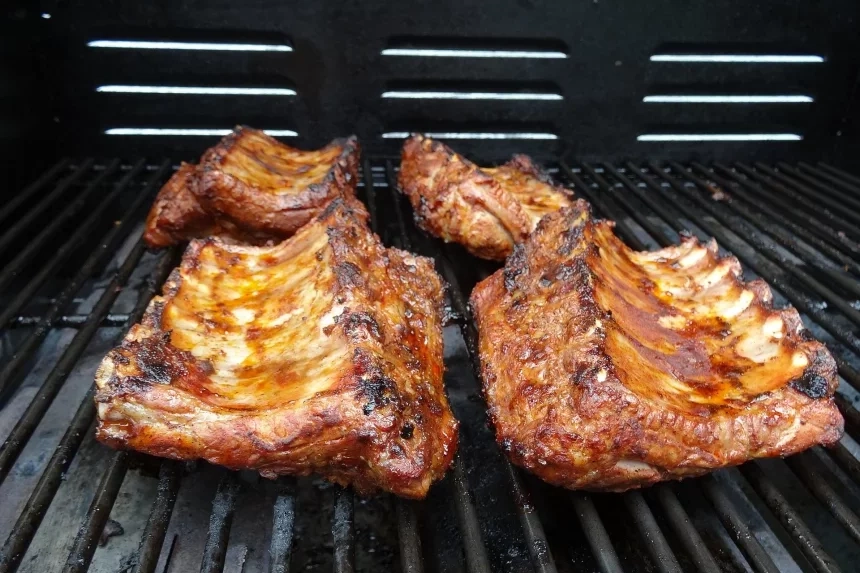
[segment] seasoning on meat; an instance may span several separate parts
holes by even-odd
[[[576,489],[620,491],[661,481],[692,476],[757,458],[790,455],[817,444],[830,445],[842,437],[843,421],[832,399],[837,383],[835,362],[823,344],[811,338],[794,308],[773,309],[770,288],[759,279],[743,283],[738,259],[718,256],[716,243],[700,244],[694,237],[685,237],[679,245],[652,252],[633,252],[613,234],[613,222],[593,221],[586,202],[546,217],[502,269],[478,285],[470,297],[478,325],[484,389],[498,440],[514,462],[553,484]]]
[[[97,373],[98,439],[112,446],[177,459],[203,459],[235,469],[255,469],[265,476],[317,473],[365,494],[380,489],[411,498],[422,498],[448,468],[455,452],[458,432],[443,387],[442,309],[444,287],[430,260],[396,249],[383,247],[364,222],[364,215],[338,199],[288,240],[266,247],[230,244],[216,238],[191,241],[180,266],[168,279],[162,295],[152,301],[141,323],[132,328],[120,346],[106,356]]]
[[[257,130],[245,127],[238,127],[203,155],[198,166],[183,164],[159,193],[148,216],[144,238],[150,246],[161,247],[184,242],[192,238],[219,236],[256,244],[288,237],[322,211],[333,199],[354,197],[360,151],[357,138],[336,139],[318,151],[304,151],[290,147]]]
[[[420,135],[414,135],[404,142],[399,180],[400,190],[408,196],[414,210],[416,223],[426,231],[447,241],[460,243],[474,255],[488,259],[502,260],[512,252],[514,245],[523,241],[533,230],[542,217],[572,203],[572,192],[558,185],[525,155],[515,155],[508,163],[496,168],[481,168],[457,154],[443,144]]]

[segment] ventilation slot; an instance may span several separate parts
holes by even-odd
[[[566,48],[562,42],[548,40],[498,39],[427,38],[393,38],[387,47],[380,52],[384,56],[417,57],[468,58],[514,59],[564,59],[568,57]]]
[[[138,136],[223,136],[232,132],[232,129],[181,128],[134,128],[125,127],[121,128],[112,128],[105,130],[105,135]],[[263,131],[269,135],[275,137],[294,137],[299,136],[297,132],[291,130],[277,129],[264,129]]]
[[[381,97],[385,99],[425,99],[458,100],[501,100],[524,101],[560,101],[564,99],[560,94],[544,93],[489,92],[462,92],[440,91],[385,91]]]
[[[425,135],[432,138],[437,139],[476,140],[559,140],[557,134],[546,132],[462,132],[454,131],[446,132],[420,131]],[[382,139],[403,139],[408,137],[414,132],[402,131],[393,131],[382,133]]]
[[[698,63],[727,63],[786,64],[819,64],[825,61],[823,57],[818,55],[765,54],[705,54],[679,53],[671,54],[663,53],[650,56],[651,62]]]
[[[143,40],[115,40],[101,39],[88,42],[88,47],[101,48],[147,50],[176,50],[209,51],[256,52],[290,52],[294,49],[288,44],[231,43],[225,42],[201,42],[179,41]]]
[[[698,104],[716,104],[720,103],[737,104],[765,104],[769,103],[786,104],[813,103],[814,98],[807,95],[721,95],[703,94],[699,95],[683,94],[656,94],[643,97],[643,103],[675,103]]]
[[[713,133],[679,133],[677,134],[642,134],[637,137],[637,141],[644,142],[727,142],[776,141],[787,142],[802,141],[803,135],[792,133],[725,133],[721,134]]]
[[[547,83],[505,82],[459,82],[451,81],[439,82],[412,81],[408,82],[392,82],[380,96],[384,99],[452,100],[529,101],[560,101],[564,99],[557,86]]]
[[[105,85],[95,88],[98,93],[143,94],[196,95],[243,95],[266,96],[295,96],[297,92],[289,88],[267,88],[259,87],[255,88],[239,87],[187,86],[141,85]]]

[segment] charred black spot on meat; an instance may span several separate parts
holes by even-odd
[[[379,324],[371,315],[365,312],[347,312],[335,318],[336,322],[343,325],[344,332],[353,339],[359,339],[364,337],[364,333],[381,342],[382,336]]]
[[[337,198],[329,203],[319,216],[320,220],[328,217],[339,210],[344,204],[344,200]]]
[[[333,271],[340,285],[346,288],[352,287],[359,288],[363,287],[364,281],[360,269],[354,264],[350,262],[341,262],[334,266]]]
[[[828,380],[812,370],[808,369],[800,378],[791,382],[791,387],[803,393],[811,398],[816,399],[826,396],[829,392],[829,385]]]
[[[412,439],[414,431],[414,427],[411,423],[407,422],[401,428],[400,434],[401,438],[406,439]]]
[[[355,348],[353,356],[355,371],[359,381],[359,390],[365,401],[361,409],[365,415],[369,415],[378,408],[399,402],[399,397],[396,390],[396,383],[386,375],[381,367],[373,358],[371,354],[360,348]]]
[[[528,267],[526,261],[526,253],[523,244],[517,244],[514,248],[513,252],[507,260],[504,270],[504,284],[507,291],[510,292],[516,289],[516,279],[521,275],[528,272]]]
[[[561,244],[557,251],[560,256],[569,256],[575,249],[582,239],[583,225],[574,225],[561,233]]]

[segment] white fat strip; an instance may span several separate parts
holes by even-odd
[[[650,465],[641,461],[629,460],[621,460],[615,463],[616,468],[622,470],[626,473],[652,473],[655,469]]]
[[[300,307],[288,312],[283,313],[272,319],[265,322],[265,327],[275,327],[283,325],[299,312],[303,312],[306,310]]]
[[[231,311],[236,320],[238,324],[242,325],[251,323],[255,319],[256,315],[255,311],[253,309],[245,308],[236,308]]]
[[[664,315],[659,317],[658,323],[665,328],[676,330],[682,329],[687,325],[688,321],[687,317],[680,315]]]
[[[792,357],[792,365],[799,368],[808,366],[809,361],[805,354],[799,352],[795,352]]]
[[[703,278],[698,281],[702,288],[705,289],[709,288],[716,284],[728,274],[732,268],[732,265],[725,262],[717,266]]]
[[[717,315],[725,319],[734,318],[748,308],[754,299],[754,295],[752,291],[748,290],[744,290],[738,298],[737,300],[724,302],[724,301],[719,302],[714,305],[714,309]]]
[[[320,320],[319,325],[321,331],[326,328],[335,324],[335,318],[341,315],[345,309],[345,305],[334,304],[329,311],[322,316]]]
[[[762,327],[763,334],[769,337],[779,339],[783,337],[783,330],[784,324],[782,319],[777,314],[767,319]]]
[[[743,337],[737,344],[735,348],[737,354],[748,359],[758,363],[763,363],[778,353],[779,348],[778,344],[755,333]]]
[[[685,255],[678,260],[678,265],[683,268],[689,268],[696,264],[704,258],[706,254],[706,250],[703,248],[698,248],[693,250],[689,253]]]

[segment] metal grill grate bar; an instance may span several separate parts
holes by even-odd
[[[332,534],[334,542],[334,573],[352,573],[354,569],[355,542],[354,535],[354,495],[351,489],[336,487],[334,495],[334,512],[332,524]]]
[[[586,493],[572,492],[569,496],[574,507],[578,519],[600,568],[603,573],[623,573],[623,569],[603,523],[590,495]]]
[[[661,484],[654,487],[656,491],[656,496],[673,530],[692,559],[698,570],[707,573],[719,573],[720,570],[710,551],[695,528],[690,521],[688,516],[674,492],[667,484]]]
[[[673,552],[655,519],[653,513],[642,495],[639,491],[631,491],[623,494],[624,501],[640,534],[645,542],[645,546],[657,569],[662,573],[681,573],[681,568]]]
[[[52,328],[82,328],[89,318],[89,315],[77,314],[71,315],[63,315],[56,318],[52,324]],[[19,315],[14,318],[6,328],[32,327],[36,326],[43,320],[43,316]],[[100,322],[100,327],[117,327],[121,326],[127,321],[128,315],[120,313],[110,313]]]
[[[808,453],[805,452],[786,459],[786,462],[793,471],[832,514],[856,541],[860,542],[860,520],[854,512],[841,500],[822,474],[814,467],[820,464]]]
[[[34,196],[57,177],[62,171],[66,170],[69,163],[69,158],[62,158],[33,182],[3,205],[0,209],[0,222],[4,219]]]
[[[743,187],[736,191],[736,195],[757,209],[767,214],[781,225],[792,230],[809,242],[814,240],[808,237],[821,237],[827,246],[821,250],[829,254],[833,252],[840,253],[841,257],[853,261],[852,254],[856,255],[858,251],[857,244],[828,226],[820,227],[816,225],[804,225],[804,221],[789,221],[790,215],[784,217],[785,209],[780,203],[779,198],[795,194],[771,177],[767,177],[758,171],[761,167],[752,168],[742,163],[736,163],[734,168],[746,177],[746,184],[742,178],[737,177],[729,167],[717,164],[720,170],[742,182]],[[819,216],[818,212],[809,215]],[[771,171],[774,175],[778,174]]]
[[[793,179],[761,163],[756,163],[754,168],[782,184],[782,192],[796,204],[803,206],[808,211],[801,211],[784,206],[784,211],[790,214],[801,224],[812,222],[817,227],[823,223],[811,215],[813,212],[817,216],[823,216],[837,229],[854,239],[850,241],[844,239],[840,241],[847,246],[856,254],[860,249],[854,241],[858,240],[856,222],[849,222],[842,218],[845,214],[840,204],[826,197],[822,197],[813,190]],[[837,215],[826,209],[821,209],[822,205],[836,210]]]
[[[88,569],[97,545],[100,536],[118,495],[128,468],[129,458],[128,452],[121,451],[114,454],[99,484],[96,495],[79,530],[63,571],[67,573],[79,573],[84,572]]]
[[[95,306],[90,316],[90,324],[79,331],[47,377],[36,395],[0,450],[0,484],[5,479],[21,451],[46,412],[52,401],[71,372],[97,329],[102,317],[107,314],[118,296],[121,288],[125,285],[145,252],[145,246],[140,240],[131,251]]]
[[[293,542],[296,513],[295,484],[294,478],[288,477],[279,479],[279,494],[276,498],[273,508],[273,530],[270,545],[270,573],[288,573]]]
[[[734,232],[740,236],[768,259],[775,264],[780,265],[807,287],[835,306],[854,322],[860,326],[860,312],[853,308],[848,302],[795,265],[786,261],[777,253],[757,237],[755,228],[751,228],[748,223],[737,221],[742,224],[740,228],[733,226]],[[693,167],[705,176],[719,183],[725,187],[730,187],[730,183],[702,166],[694,162]],[[722,210],[715,207],[709,210],[719,222],[727,228],[731,227],[731,221]],[[813,267],[817,265],[809,260],[808,256],[804,256],[794,241],[790,241],[791,245],[790,250]],[[704,190],[708,189],[708,183],[702,179],[688,173],[688,177]],[[673,164],[673,169],[680,168],[677,164]],[[742,228],[745,232],[741,233]],[[852,288],[856,289],[856,285]]]
[[[180,481],[179,464],[171,460],[166,460],[161,463],[159,474],[159,478],[157,494],[144,530],[139,548],[137,561],[134,571],[138,573],[153,573],[157,565],[179,489]]]
[[[847,189],[853,193],[860,194],[860,178],[846,172],[824,163],[819,162],[817,165],[820,169],[829,173],[837,177],[844,182],[848,184]]]
[[[820,573],[834,573],[840,570],[833,560],[822,548],[820,542],[778,489],[765,475],[762,469],[756,463],[749,463],[739,468],[747,480],[761,497],[788,532],[792,534],[795,542],[816,570]]]
[[[137,164],[114,188],[99,204],[53,255],[19,292],[17,296],[0,312],[0,329],[7,327],[11,321],[32,298],[48,277],[64,263],[84,239],[91,235],[95,227],[102,222],[104,213],[144,167],[144,163],[142,159]],[[65,296],[70,298],[82,285],[73,280],[62,292],[73,291]],[[54,303],[52,309],[55,313],[62,309],[58,308],[69,302],[62,293]],[[22,265],[30,260],[31,254],[25,251],[14,260],[20,260]],[[136,213],[136,209],[129,209],[124,221],[131,221]],[[91,188],[96,189],[101,181],[91,183]],[[138,206],[147,198],[141,193]],[[85,280],[88,275],[79,274],[80,280]],[[111,171],[105,170],[101,175],[106,177]],[[14,277],[18,270],[5,276]],[[6,286],[0,285],[1,292]],[[6,268],[3,273],[9,272]]]
[[[56,204],[61,198],[72,186],[87,173],[94,162],[93,158],[89,158],[80,163],[75,170],[58,184],[53,191],[41,200],[24,215],[15,221],[0,238],[0,253],[4,252],[23,233],[28,230],[36,219],[51,206]],[[69,210],[70,205],[63,211],[65,212]],[[8,272],[5,268],[4,275]],[[115,168],[118,162],[114,163]]]
[[[673,244],[690,224],[717,239],[846,347],[832,347],[842,377],[860,390],[860,374],[852,366],[860,341],[844,321],[860,326],[860,312],[846,296],[860,296],[856,281],[844,271],[860,274],[860,237],[847,210],[860,201],[860,179],[826,165],[779,166],[778,171],[762,165],[692,165],[693,172],[673,162],[670,172],[652,163],[647,171],[629,163],[623,170],[607,164],[570,167],[563,163],[560,168],[579,196],[591,201],[596,211],[617,221],[619,236],[635,249]],[[88,317],[61,313],[138,218],[138,213],[169,166],[165,161],[127,208],[119,225],[109,231],[41,318],[18,316],[39,288],[48,281],[66,257],[79,249],[112,202],[142,176],[142,161],[130,167],[52,256],[0,312],[0,327],[34,326],[39,335],[27,334],[16,355],[31,357],[51,328],[81,327],[0,449],[0,484],[5,478],[99,327],[137,323],[151,296],[175,264],[175,252],[162,255],[153,281],[141,293],[134,311],[127,316],[109,314],[118,293],[142,259],[145,248],[137,242]],[[0,554],[0,573],[17,569],[95,415],[90,390],[55,451]],[[848,436],[829,453],[817,450],[789,459],[786,466],[856,542],[860,542],[860,519],[833,484],[838,480],[860,481],[860,466]],[[450,297],[475,375],[479,375],[476,331],[451,260],[435,241],[418,232],[404,214],[392,162],[385,161],[384,173],[401,246],[431,254],[450,287]],[[111,458],[76,537],[64,571],[86,571],[135,453],[117,453]],[[741,473],[816,571],[839,570],[795,508],[756,463],[743,465]],[[160,465],[158,488],[140,544],[134,571],[152,573],[159,561],[181,482],[179,463],[163,459]],[[754,570],[775,573],[776,565],[743,518],[718,477],[709,476],[695,482],[735,543]],[[451,481],[468,571],[484,573],[491,569],[485,537],[497,534],[483,528],[466,473],[465,458],[455,458]],[[648,491],[649,499],[669,526],[668,532],[701,571],[719,571],[718,563],[692,522],[675,486],[665,484]],[[505,459],[504,467],[532,563],[536,571],[553,572],[556,568],[541,518],[520,472]],[[215,496],[201,571],[222,571],[229,541],[232,517],[240,490],[236,473],[227,473]],[[287,477],[279,483],[272,514],[273,531],[269,546],[271,571],[288,571],[293,547],[296,504],[295,481]],[[622,561],[591,495],[574,493],[569,496],[592,555],[601,571],[622,571]],[[642,493],[631,492],[622,497],[655,568],[662,572],[678,573],[682,569]],[[355,507],[353,491],[335,488],[333,530],[335,571],[355,570]],[[405,572],[424,571],[419,505],[395,498],[401,569]],[[118,161],[110,162],[72,198],[68,191],[91,171],[91,159],[57,182],[48,197],[72,199],[62,212],[68,222],[117,170]],[[379,232],[378,188],[374,186],[373,158],[364,158],[362,181],[373,230]],[[60,162],[22,192],[28,197],[0,210],[0,218],[8,216],[61,174],[69,162]],[[846,394],[836,397],[850,427],[860,429],[860,414]],[[44,247],[61,225],[55,222],[36,236]],[[49,205],[42,199],[24,217],[31,224]],[[0,287],[9,286],[21,262],[0,274]],[[715,184],[732,196],[728,202],[710,200]],[[0,379],[9,395],[22,371]],[[770,239],[797,259],[786,259]],[[821,206],[843,206],[834,215]],[[825,310],[816,299],[829,303]]]
[[[755,208],[750,209],[735,201],[724,202],[732,210],[738,213],[807,263],[825,272],[831,271],[833,267],[825,267],[809,256],[809,251],[801,248],[795,237],[799,237],[832,259],[856,272],[860,272],[860,264],[829,245],[804,228],[784,219],[779,213],[768,206],[758,201],[751,200],[747,202]],[[716,168],[744,188],[756,190],[761,189],[760,185],[742,177],[728,167],[717,163]],[[711,176],[717,182],[727,188],[731,186],[731,182],[708,172],[703,167],[694,164],[704,176]],[[860,293],[856,283],[844,281],[846,287]],[[787,228],[790,232],[768,221],[774,221]],[[732,187],[732,194],[737,187]],[[743,198],[743,194],[738,195]]]
[[[200,569],[200,573],[219,573],[223,570],[235,506],[239,491],[239,486],[236,472],[227,472],[219,484],[216,494],[213,500],[206,542]]]
[[[842,192],[830,186],[824,184],[818,179],[810,176],[784,163],[779,163],[778,166],[781,171],[788,174],[812,187],[817,196],[835,208],[843,210],[846,204],[851,206],[855,209],[860,209],[860,201],[855,197]],[[850,211],[845,213],[853,218],[857,214]]]
[[[799,291],[787,283],[779,266],[764,259],[746,245],[723,231],[723,227],[712,224],[703,218],[698,217],[685,207],[683,202],[679,200],[680,196],[690,199],[719,221],[718,216],[707,202],[672,178],[657,166],[651,166],[651,170],[659,175],[679,195],[675,195],[654,182],[650,177],[640,172],[639,176],[649,187],[662,195],[667,202],[676,206],[685,217],[716,238],[743,262],[773,285],[796,307],[813,318],[837,339],[853,349],[860,350],[860,340],[851,332],[837,323],[827,314],[807,295]],[[670,219],[666,219],[668,223],[678,225]]]
[[[17,570],[21,560],[57,491],[61,484],[64,474],[68,469],[95,416],[94,390],[92,387],[85,396],[66,432],[54,452],[35,489],[31,495],[14,528],[4,544],[0,558],[0,573],[5,573]],[[131,315],[127,328],[140,319],[149,301],[173,268],[176,252],[171,251],[161,255],[152,278],[141,292],[135,310]],[[69,357],[72,365],[62,377],[64,379],[85,349],[87,343],[81,343],[73,348],[71,344],[64,355]],[[137,246],[127,258],[125,262],[134,267],[143,253],[143,242],[138,242]],[[125,334],[123,333],[116,340],[117,344]],[[4,474],[9,473],[6,467]]]
[[[860,462],[845,445],[846,442],[853,442],[852,437],[845,435],[829,452],[830,456],[846,471],[856,484],[860,484]]]
[[[402,573],[422,573],[424,569],[421,551],[421,541],[418,529],[418,521],[414,502],[398,498],[395,502],[396,506],[397,520],[401,565]]]
[[[825,171],[821,170],[801,161],[798,165],[799,169],[816,179],[826,181],[831,184],[848,193],[847,194],[839,192],[837,196],[844,197],[852,204],[856,207],[860,207],[860,201],[857,196],[857,190],[844,180]],[[831,191],[833,187],[828,187]]]
[[[72,300],[74,296],[91,276],[105,256],[116,248],[117,243],[128,230],[129,226],[135,222],[134,216],[153,188],[160,180],[167,168],[166,162],[150,179],[145,190],[137,200],[133,202],[130,209],[122,219],[120,223],[107,233],[99,247],[95,249],[75,276],[66,286],[27,338],[16,350],[15,354],[0,371],[0,406],[23,379],[23,367],[31,358],[52,327],[56,318]],[[122,286],[136,267],[139,258],[124,268],[125,277],[113,287],[117,288]],[[89,326],[92,335],[98,326],[97,322]],[[0,482],[4,472],[0,468]],[[90,317],[96,314],[95,310],[90,313]],[[36,288],[29,295],[35,294]],[[142,257],[143,250],[139,252]],[[106,310],[110,310],[109,305]]]
[[[751,531],[747,524],[738,512],[715,477],[709,475],[701,478],[700,483],[703,491],[715,509],[720,519],[746,557],[756,570],[765,573],[781,573]]]
[[[22,269],[32,261],[33,255],[55,240],[53,235],[65,224],[78,214],[88,200],[119,167],[119,159],[113,159],[105,170],[101,171],[87,186],[84,191],[73,197],[59,214],[32,239],[27,241],[27,245],[15,255],[11,262],[6,265],[0,278],[0,290],[5,290]]]

